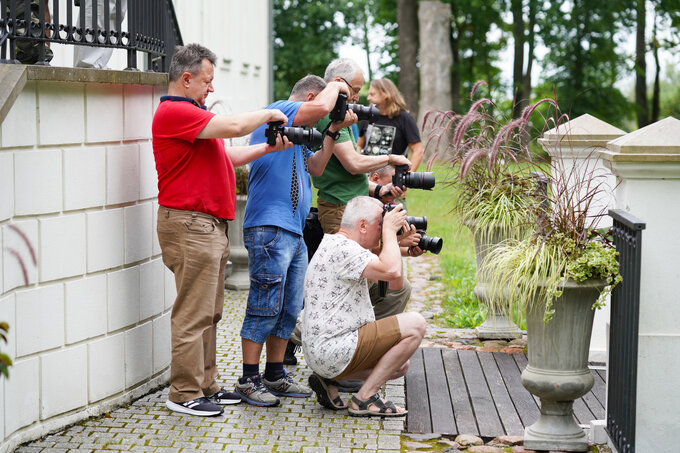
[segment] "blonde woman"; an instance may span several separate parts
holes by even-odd
[[[411,155],[409,159],[412,163],[411,171],[416,171],[423,155],[423,149],[417,124],[413,117],[408,111],[402,95],[393,82],[388,79],[380,79],[371,81],[368,96],[368,101],[376,106],[381,113],[380,117],[372,124],[364,126],[361,130],[357,145],[362,148],[362,152],[369,155],[390,154],[407,155],[407,148],[411,148]]]

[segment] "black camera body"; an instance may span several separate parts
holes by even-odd
[[[434,254],[439,254],[443,245],[443,239],[438,237],[429,237],[424,234],[427,229],[427,217],[423,216],[424,217],[407,216],[406,218],[408,225],[414,225],[418,231],[422,234],[418,247],[425,251],[428,251]],[[388,212],[393,210],[396,205],[392,204],[383,204],[383,216]],[[399,235],[403,233],[403,228],[396,233]]]
[[[394,186],[399,187],[415,188],[419,189],[430,190],[435,186],[435,175],[431,172],[408,172],[408,165],[399,165],[395,167],[395,173],[392,178],[392,182]]]
[[[323,135],[317,130],[313,128],[299,127],[284,127],[282,121],[277,121],[268,123],[268,127],[265,131],[265,136],[267,140],[267,144],[271,146],[275,145],[276,141],[277,135],[286,136],[293,144],[302,145],[306,145],[312,149],[321,147],[323,140]]]
[[[427,229],[427,217],[423,216],[424,217],[408,216],[407,215],[406,220],[409,225],[414,225],[416,228],[416,230],[423,231]],[[394,204],[383,204],[383,216],[388,212],[393,210],[397,206]],[[403,234],[403,229],[400,229],[397,234]]]
[[[348,104],[347,101],[348,97],[343,93],[339,93],[336,103],[329,115],[330,121],[338,122],[342,122],[345,118],[346,113],[348,109],[352,110],[357,116],[360,121],[365,120],[371,123],[375,121],[380,114],[379,110],[373,105],[367,107],[359,104]]]

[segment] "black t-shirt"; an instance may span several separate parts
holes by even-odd
[[[421,142],[419,131],[415,119],[407,112],[403,111],[392,119],[382,114],[372,125],[367,123],[360,126],[360,136],[365,136],[365,141],[362,154],[373,155],[395,154],[406,155],[408,144]]]

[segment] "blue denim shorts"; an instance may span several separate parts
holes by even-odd
[[[269,336],[275,336],[287,340],[295,327],[297,318],[303,306],[304,286],[304,279],[307,268],[307,250],[303,237],[278,227],[270,226],[258,227],[246,228],[243,234],[245,247],[248,251],[249,261],[250,288],[245,315],[240,335],[246,339],[263,344]]]

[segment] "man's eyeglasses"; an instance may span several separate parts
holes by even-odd
[[[359,96],[359,93],[361,89],[361,87],[358,88],[358,89],[352,86],[347,80],[342,77],[339,77],[340,79],[346,83],[352,92],[355,96]]]

